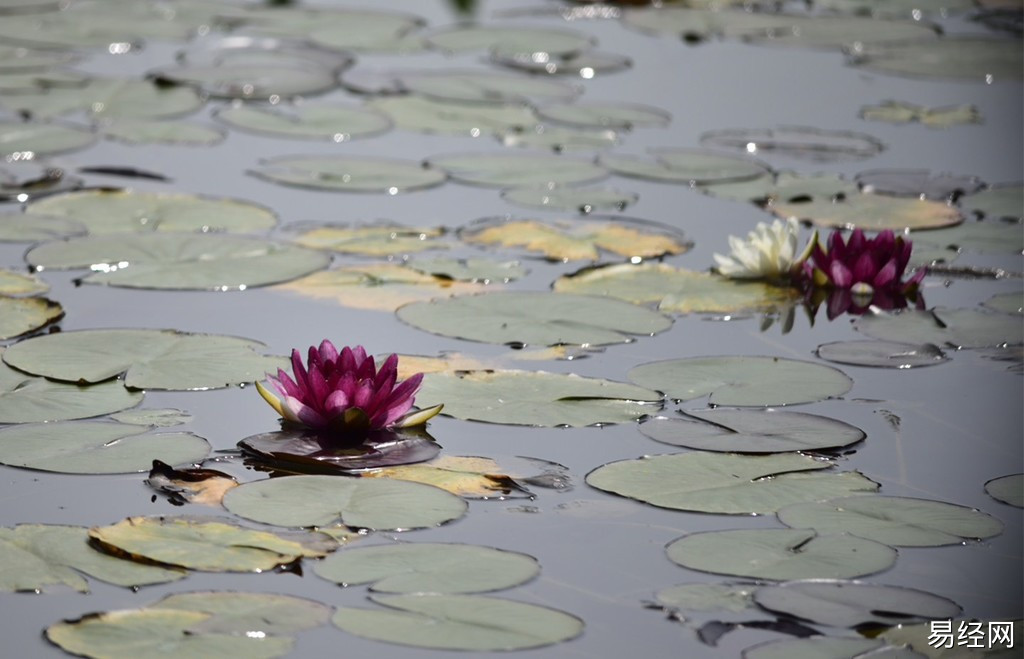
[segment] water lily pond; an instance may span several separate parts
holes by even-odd
[[[520,657],[695,657],[1016,656],[1023,641],[1024,346],[1024,103],[1020,1],[956,0],[926,6],[900,1],[584,3],[537,0],[392,0],[356,5],[180,0],[0,0],[0,578],[4,656],[429,657],[515,651]],[[938,648],[929,621],[950,625],[952,649]],[[323,342],[365,348],[380,370],[366,369],[361,351],[334,353]],[[400,383],[423,373],[413,409]],[[320,403],[299,404],[297,390],[316,392]]]

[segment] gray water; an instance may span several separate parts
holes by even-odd
[[[627,54],[635,61],[632,70],[587,79],[582,101],[633,101],[663,108],[674,116],[669,128],[636,129],[614,151],[639,154],[654,146],[695,146],[706,130],[797,125],[861,131],[883,140],[887,150],[865,161],[818,165],[768,158],[774,168],[845,173],[897,167],[976,175],[991,184],[1024,179],[1021,83],[962,83],[889,77],[851,68],[839,52],[761,47],[717,40],[696,47],[631,31],[615,21],[579,21],[568,27],[595,35],[602,50]],[[725,580],[678,567],[664,558],[664,544],[688,532],[719,529],[779,527],[774,517],[736,517],[667,511],[605,494],[583,484],[586,473],[608,462],[676,450],[643,437],[633,425],[575,429],[541,429],[479,424],[440,417],[431,422],[431,432],[449,455],[532,456],[566,465],[576,486],[570,492],[535,489],[537,500],[473,501],[465,518],[440,528],[400,535],[410,541],[475,543],[533,554],[543,566],[540,578],[498,595],[550,606],[582,617],[587,627],[578,640],[518,654],[524,657],[737,657],[744,647],[783,636],[749,629],[730,633],[714,648],[700,644],[692,630],[642,605],[656,590],[673,584]],[[902,549],[894,568],[863,581],[920,588],[958,601],[966,616],[995,621],[1022,616],[1022,512],[987,497],[984,482],[1024,467],[1021,375],[978,351],[959,351],[939,367],[902,371],[841,367],[856,383],[844,399],[799,406],[797,410],[827,415],[863,428],[869,438],[839,464],[882,483],[881,493],[930,498],[978,508],[1005,522],[1004,534],[984,542],[930,549]],[[133,187],[237,197],[266,205],[280,214],[282,227],[299,221],[360,222],[383,218],[409,225],[458,227],[480,217],[503,215],[555,217],[507,205],[493,189],[452,184],[399,196],[341,194],[284,188],[245,175],[258,160],[279,155],[340,153],[420,159],[444,153],[505,150],[494,139],[431,136],[395,130],[379,137],[340,144],[299,142],[233,132],[216,148],[135,147],[108,141],[54,161],[70,169],[92,165],[130,166],[162,172],[174,183],[132,182]],[[340,344],[364,344],[371,353],[433,354],[450,350],[482,356],[501,355],[505,349],[436,336],[405,326],[388,313],[354,310],[265,288],[233,293],[137,291],[71,283],[80,273],[44,272],[66,314],[60,328],[153,327],[244,336],[262,341],[279,354],[329,338]],[[185,580],[134,592],[90,580],[92,593],[3,594],[2,657],[65,657],[39,636],[46,625],[90,612],[144,606],[169,593],[210,589],[289,593],[339,606],[362,605],[366,587],[341,588],[308,574],[192,574]],[[620,380],[637,363],[679,357],[745,353],[811,360],[817,344],[861,338],[845,316],[828,323],[821,312],[813,328],[801,317],[787,335],[775,325],[762,333],[758,316],[724,321],[698,316],[679,317],[670,331],[572,361],[536,363],[523,366]],[[0,523],[109,524],[130,515],[208,513],[202,506],[184,510],[152,496],[141,475],[84,477],[0,467]],[[696,242],[694,249],[667,262],[696,269],[707,268],[729,234],[744,234],[767,216],[756,207],[707,197],[684,187],[611,176],[606,184],[641,196],[624,214],[677,226]],[[177,407],[195,415],[185,428],[207,438],[216,450],[230,450],[240,438],[276,428],[276,418],[250,387],[207,392],[147,393],[143,407]],[[857,110],[890,98],[928,106],[975,104],[985,123],[941,129],[860,121]],[[367,641],[326,626],[299,634],[294,656],[422,658],[446,654]],[[929,306],[973,307],[994,293],[1021,290],[1020,280],[950,280],[928,276],[923,293]],[[137,75],[170,61],[178,45],[153,43],[138,55],[92,57],[80,66],[85,71]],[[450,24],[453,15],[442,2],[388,1],[371,5],[421,14],[432,27]],[[556,276],[580,267],[526,259],[531,275],[513,286],[543,291]],[[1022,269],[1022,258],[965,254],[956,264]],[[553,4],[493,0],[481,3],[477,14],[487,20],[504,10]],[[25,245],[0,245],[0,267],[22,267]],[[440,65],[478,64],[479,54],[451,58],[430,53],[415,59]],[[402,67],[408,59],[365,55],[368,65]],[[124,179],[90,175],[90,184],[124,185]],[[340,89],[317,99],[359,101]],[[515,21],[551,26],[563,21],[549,17]],[[951,31],[980,30],[962,21],[948,21]],[[888,412],[901,418],[898,431],[885,419]],[[683,408],[703,408],[703,401],[689,401]],[[359,257],[338,257],[336,262],[359,262]],[[203,115],[223,104],[211,101]]]

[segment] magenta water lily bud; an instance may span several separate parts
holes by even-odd
[[[841,231],[836,230],[828,237],[827,250],[815,239],[811,254],[811,259],[804,264],[804,275],[812,285],[842,289],[849,289],[856,294],[870,294],[875,291],[894,291],[906,294],[916,289],[925,274],[925,268],[919,268],[911,278],[904,283],[903,277],[911,256],[912,242],[896,235],[890,230],[881,231],[875,238],[866,238],[863,230],[855,229],[845,241]]]
[[[330,341],[324,340],[319,347],[309,347],[307,364],[304,368],[299,350],[293,350],[291,355],[293,378],[279,368],[276,376],[268,375],[268,379],[281,397],[276,396],[260,383],[255,383],[259,394],[288,422],[316,430],[349,433],[394,428],[403,428],[421,425],[441,411],[442,405],[412,412],[415,396],[424,374],[416,374],[401,382],[397,381],[398,356],[392,353],[377,369],[373,356],[368,356],[362,346],[345,347],[339,352]]]

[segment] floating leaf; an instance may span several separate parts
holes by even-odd
[[[869,121],[879,121],[897,124],[917,122],[932,128],[947,128],[954,125],[965,124],[977,124],[982,123],[981,113],[976,106],[970,104],[942,107],[924,107],[905,102],[888,100],[878,105],[868,106],[863,106],[860,111],[860,118]]]
[[[446,231],[440,227],[412,227],[393,224],[371,224],[354,226],[333,225],[316,227],[300,232],[294,240],[297,244],[318,249],[325,249],[337,252],[375,256],[396,256],[433,249],[445,249],[449,246],[440,240]]]
[[[681,233],[671,227],[623,218],[602,218],[598,221],[558,220],[546,222],[529,219],[490,218],[479,221],[460,231],[459,237],[471,244],[496,245],[507,247],[521,247],[532,252],[538,252],[550,260],[598,260],[602,252],[609,252],[619,256],[633,258],[651,258],[686,252],[692,245]]]
[[[1022,76],[1021,60],[1022,52],[1020,39],[1004,39],[964,35],[928,40],[899,40],[892,43],[876,43],[860,49],[852,63],[876,72],[917,77],[973,80],[977,82],[1010,81],[1019,81]]]
[[[256,34],[301,39],[306,39],[318,35],[316,41],[334,48],[353,50],[375,50],[375,45],[381,42],[388,42],[420,25],[423,20],[412,14],[357,8],[298,8],[269,5],[254,5],[246,7],[243,19]]]
[[[1009,219],[1020,221],[1024,218],[1024,187],[1020,184],[1004,184],[991,187],[963,199],[961,205],[967,211],[988,219]]]
[[[978,177],[945,173],[934,174],[928,169],[879,169],[860,172],[856,175],[855,179],[865,193],[878,194],[944,201],[954,201],[964,195],[969,195],[981,189],[985,185]]]
[[[475,103],[517,104],[550,100],[562,101],[574,98],[580,92],[576,87],[557,81],[531,76],[502,74],[491,71],[467,70],[440,70],[401,75],[401,84],[406,90],[436,100]]]
[[[483,284],[452,281],[448,278],[424,274],[410,267],[390,263],[349,266],[320,272],[277,287],[281,290],[291,291],[311,298],[332,300],[346,307],[392,312],[404,305],[432,299],[476,292],[484,288]]]
[[[859,194],[859,187],[853,182],[833,174],[821,174],[803,175],[786,171],[770,176],[764,176],[750,181],[715,183],[699,186],[702,192],[715,197],[738,201],[753,202],[759,205],[765,205],[777,203],[788,204],[797,204],[815,200],[836,201],[846,196]]]
[[[194,418],[189,413],[174,409],[137,409],[129,411],[111,414],[110,418],[121,423],[136,425],[158,427],[170,427],[190,422]]]
[[[84,225],[92,235],[127,232],[216,232],[220,231],[251,232],[267,230],[276,224],[277,219],[273,212],[259,205],[231,199],[125,190],[86,190],[54,196],[28,204],[27,213],[34,215],[69,218]]]
[[[589,268],[561,277],[554,282],[553,289],[558,292],[611,297],[639,304],[657,303],[659,311],[667,313],[734,313],[756,311],[772,311],[792,305],[800,296],[795,289],[756,282],[740,282],[717,275],[677,268],[663,263],[650,263],[636,264],[628,263]]]
[[[956,226],[937,230],[910,234],[914,244],[914,251],[924,248],[965,250],[984,253],[1007,254],[1024,254],[1024,231],[1018,222],[988,221],[967,221]]]
[[[1012,293],[997,294],[982,303],[982,306],[999,312],[1014,314],[1020,314],[1024,313],[1024,295],[1020,292],[1010,292]]]
[[[0,121],[0,158],[11,160],[31,160],[50,155],[83,149],[96,142],[96,136],[93,132],[71,125],[6,121]]]
[[[638,200],[639,196],[635,193],[625,192],[603,187],[577,187],[573,186],[553,187],[542,186],[537,188],[521,187],[502,191],[501,196],[506,201],[529,208],[540,208],[561,211],[575,211],[585,215],[598,210],[608,210],[621,211]]]
[[[668,558],[680,566],[699,571],[769,580],[851,578],[879,572],[893,566],[897,556],[896,551],[884,544],[848,535],[820,535],[811,529],[741,529],[692,533],[670,543],[666,548]]]
[[[267,100],[273,97],[287,98],[323,93],[337,87],[336,70],[300,57],[282,56],[276,61],[268,61],[261,52],[246,56],[238,55],[214,65],[192,64],[159,70],[153,73],[158,80],[193,87],[214,98]]]
[[[11,339],[35,331],[59,320],[64,316],[64,311],[60,303],[44,298],[16,298],[0,296],[0,340]]]
[[[973,348],[1022,344],[1024,337],[1019,319],[1009,315],[983,312],[972,309],[947,309],[939,307],[929,311],[907,310],[897,313],[883,313],[861,316],[854,324],[854,329],[880,340],[929,343],[960,348]]]
[[[535,125],[538,121],[532,110],[525,106],[476,104],[445,101],[413,95],[379,97],[370,100],[367,106],[386,115],[401,129],[426,133],[470,135],[474,137],[518,127]]]
[[[896,659],[913,659],[914,655],[903,654],[896,648],[887,649],[881,641],[865,638],[856,638],[816,636],[810,638],[788,639],[765,642],[745,649],[742,654],[743,659],[854,659],[858,657],[870,657],[878,652],[885,652],[884,656]]]
[[[147,120],[122,120],[111,124],[104,125],[101,130],[106,137],[130,144],[140,144],[145,145],[154,144],[208,146],[222,142],[225,136],[222,131],[202,125],[183,122]]]
[[[898,647],[903,647],[915,653],[915,657],[924,656],[936,659],[952,659],[958,656],[971,657],[989,657],[1010,659],[1016,650],[1011,649],[1005,636],[1003,641],[990,641],[988,647],[969,648],[959,642],[960,629],[969,635],[972,628],[982,630],[988,627],[975,619],[953,618],[949,623],[955,639],[953,647],[945,647],[942,633],[937,626],[930,622],[922,624],[897,624],[882,631],[879,637]],[[991,621],[989,629],[997,633],[997,625],[1002,624],[1008,639],[1020,639],[1024,629],[1024,625],[1020,619],[1007,622]],[[964,643],[971,643],[969,639],[977,636],[966,636]],[[937,633],[939,642],[935,641]]]
[[[593,487],[661,507],[679,510],[731,514],[772,513],[785,505],[810,500],[821,500],[853,494],[874,492],[880,486],[857,472],[823,473],[795,473],[829,468],[833,463],[794,453],[754,456],[720,453],[693,452],[671,455],[649,456],[640,459],[612,462],[587,474],[586,481]]]
[[[294,639],[287,637],[261,637],[242,634],[219,634],[197,633],[191,631],[213,618],[212,614],[193,611],[153,608],[123,610],[89,614],[79,619],[56,623],[46,628],[45,633],[48,640],[69,653],[93,657],[132,656],[156,656],[169,653],[174,656],[209,657],[242,656],[252,659],[270,659],[287,655],[292,649]]]
[[[215,114],[216,118],[232,127],[260,134],[294,138],[325,139],[340,143],[355,138],[376,135],[387,131],[391,126],[391,121],[385,116],[375,111],[338,105],[300,105],[285,107],[278,105],[267,107],[242,105],[224,109]]]
[[[531,27],[488,27],[471,25],[469,26],[457,26],[436,31],[427,38],[430,45],[436,48],[453,53],[474,50],[497,51],[504,54],[544,54],[557,57],[571,55],[589,49],[592,44],[592,37],[580,32]]]
[[[502,187],[553,186],[597,181],[607,176],[607,171],[602,167],[588,161],[553,155],[501,154],[479,153],[475,154],[446,155],[429,158],[426,162],[432,172],[444,171],[452,178],[461,182],[484,186]]]
[[[358,475],[365,478],[388,478],[423,483],[435,486],[465,498],[475,498],[486,499],[494,497],[504,499],[516,496],[529,496],[529,492],[511,477],[502,473],[502,469],[495,461],[488,458],[457,456],[441,456],[422,464],[396,466],[362,471]]]
[[[438,488],[423,484],[383,479],[363,479],[321,475],[305,475],[276,478],[246,483],[230,491],[224,498],[224,506],[233,513],[255,521],[282,526],[325,526],[340,522],[349,526],[379,530],[422,528],[437,526],[461,517],[466,511],[467,505],[462,499]]]
[[[36,118],[51,118],[72,112],[83,111],[98,119],[158,119],[175,117],[191,113],[203,106],[203,100],[196,91],[190,88],[160,86],[148,80],[140,80],[112,78],[90,78],[82,84],[71,87],[51,87],[41,93],[6,96],[2,104],[8,109]]]
[[[662,315],[637,306],[611,299],[569,294],[515,291],[483,293],[409,304],[398,309],[397,315],[403,322],[432,333],[474,341],[503,344],[516,343],[546,345],[608,345],[633,341],[632,335],[651,335],[668,329],[673,322]]]
[[[700,185],[757,179],[770,173],[766,166],[754,160],[695,149],[651,149],[652,158],[612,154],[604,154],[599,159],[599,163],[619,175],[661,182],[679,183],[687,185]]]
[[[444,401],[444,414],[458,418],[504,424],[546,426],[584,426],[600,424],[629,422],[656,410],[660,397],[657,393],[631,385],[602,379],[581,377],[577,375],[508,370],[489,370],[426,374],[416,399],[420,405],[429,406]]]
[[[417,258],[408,263],[409,267],[422,273],[454,280],[488,284],[493,283],[506,283],[521,278],[529,272],[516,261],[508,262],[499,262],[486,259],[464,259],[444,258],[422,259]]]
[[[302,473],[334,473],[428,461],[435,457],[441,449],[423,429],[393,430],[380,430],[355,438],[336,437],[327,433],[291,429],[249,436],[237,444],[247,454],[268,462],[272,466]]]
[[[852,381],[839,370],[818,364],[781,358],[742,356],[688,358],[655,362],[637,366],[629,372],[628,377],[638,384],[665,392],[670,397],[685,401],[710,394],[710,404],[724,406],[774,406],[804,403],[842,396],[852,387]]]
[[[17,425],[0,431],[0,462],[10,466],[65,473],[96,474],[128,473],[148,471],[154,459],[174,464],[199,462],[209,454],[210,446],[206,440],[189,432],[148,434],[150,428],[93,421],[67,421],[55,423]]]
[[[783,219],[790,218],[807,221],[819,226],[843,229],[858,228],[869,231],[891,230],[898,231],[944,227],[958,224],[962,219],[956,208],[940,202],[918,199],[909,199],[873,194],[860,194],[837,200],[814,200],[804,203],[776,203],[771,206],[771,211]]]
[[[86,227],[78,222],[68,218],[16,213],[0,214],[0,242],[39,242],[69,236],[86,234]]]
[[[0,269],[0,296],[31,296],[46,293],[50,288],[48,284],[37,277],[33,275],[22,274],[10,270]]]
[[[395,194],[425,189],[439,185],[445,181],[446,175],[438,170],[424,167],[419,162],[363,157],[331,156],[286,156],[261,161],[258,169],[250,170],[251,175],[272,182],[307,188],[336,191]]]
[[[333,617],[334,624],[343,630],[361,637],[424,648],[472,651],[509,651],[540,647],[568,640],[582,634],[583,622],[578,618],[557,610],[536,605],[484,596],[420,594],[401,595],[373,595],[370,600],[389,608],[384,610],[343,607]]]
[[[519,53],[512,51],[491,51],[491,61],[502,66],[535,74],[577,76],[587,80],[592,79],[595,75],[621,71],[632,67],[632,59],[620,54],[589,50],[580,53],[544,60],[544,58],[535,59],[534,54]]]
[[[175,469],[159,460],[153,460],[153,466],[146,481],[147,485],[159,492],[166,495],[173,504],[180,505],[191,503],[219,506],[225,493],[238,485],[237,481],[229,475],[215,470],[203,469]]]
[[[768,453],[794,451],[814,451],[829,448],[845,447],[862,440],[867,436],[860,429],[840,421],[822,416],[794,412],[720,408],[712,410],[688,411],[685,415],[697,420],[659,417],[645,422],[638,427],[645,436],[663,443],[702,450],[723,452]]]
[[[623,103],[568,103],[547,105],[538,109],[538,115],[543,119],[554,122],[589,128],[605,128],[631,130],[636,127],[667,126],[671,120],[671,114],[662,109],[644,105]]]
[[[609,148],[618,142],[617,134],[609,130],[588,130],[539,124],[528,128],[517,127],[499,132],[497,137],[504,146],[522,148],[547,149],[557,153],[577,151],[590,151]]]
[[[83,527],[53,525],[24,524],[9,528],[0,528],[0,550],[5,568],[0,583],[0,591],[39,591],[50,585],[66,585],[80,592],[89,592],[88,583],[79,573],[119,586],[132,587],[168,582],[183,578],[187,574],[181,570],[148,565],[113,557],[95,550],[89,546],[87,529]]]
[[[659,605],[683,611],[726,611],[737,613],[751,609],[753,605],[751,597],[757,586],[750,584],[720,584],[690,583],[663,588],[654,595]]]
[[[818,357],[830,362],[862,366],[904,369],[941,364],[949,360],[943,351],[931,343],[919,344],[912,344],[887,341],[841,341],[821,345],[815,350]]]
[[[1013,474],[993,479],[985,483],[985,491],[992,497],[1001,502],[1020,508],[1024,508],[1024,474]]]
[[[730,129],[707,132],[701,136],[701,145],[741,150],[748,153],[770,156],[776,155],[815,162],[830,162],[865,159],[878,154],[884,149],[884,143],[866,134],[848,131],[839,131],[805,127],[780,127],[771,129]]]
[[[127,556],[135,560],[154,561],[160,564],[210,572],[258,572],[273,569],[305,557],[322,557],[337,548],[338,542],[324,534],[311,532],[277,533],[247,529],[217,518],[156,516],[152,517],[130,517],[110,526],[96,527],[89,530],[90,540],[104,550],[119,556]]]
[[[170,594],[152,605],[148,609],[165,609],[206,613],[212,617],[189,629],[190,633],[198,634],[225,633],[246,636],[257,630],[264,635],[281,635],[314,628],[328,622],[332,612],[331,607],[311,600],[282,594],[209,591]]]
[[[364,584],[371,584],[370,591],[390,593],[428,593],[451,594],[480,593],[514,587],[533,579],[541,570],[535,558],[521,553],[465,544],[411,543],[396,545],[383,545],[345,550],[317,563],[314,569],[317,575],[345,586]]]
[[[258,380],[285,362],[280,358],[263,356],[255,351],[265,348],[261,343],[237,337],[181,333],[173,330],[124,329],[100,329],[65,332],[25,340],[8,348],[3,355],[3,360],[10,365],[27,372],[66,382],[100,382],[125,373],[124,384],[130,388],[149,389],[189,390],[216,388]]]
[[[852,497],[821,502],[798,503],[780,510],[777,514],[780,521],[792,528],[813,529],[820,533],[846,533],[895,546],[937,546],[960,543],[966,539],[983,539],[1000,534],[1004,525],[998,520],[977,510],[938,501],[890,496],[873,496],[869,497]]]
[[[131,234],[91,236],[47,243],[30,250],[25,259],[38,269],[66,269],[89,268],[93,271],[81,278],[81,282],[121,287],[172,290],[238,290],[290,281],[327,267],[331,260],[329,255],[301,247],[255,237],[220,234],[155,233]]]
[[[906,623],[921,619],[937,619],[950,618],[960,613],[960,607],[948,599],[919,590],[894,586],[861,584],[857,582],[831,581],[795,581],[787,583],[763,587],[754,593],[754,601],[765,609],[821,624],[837,627],[852,627],[869,624],[887,626]]]

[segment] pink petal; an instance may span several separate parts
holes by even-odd
[[[852,273],[853,282],[870,282],[876,273],[878,268],[875,262],[873,256],[870,252],[864,252],[859,257],[854,265]]]
[[[297,349],[293,349],[291,356],[291,359],[295,381],[299,389],[303,391],[307,389],[306,376],[306,371],[302,363],[300,354]]]
[[[319,350],[320,356],[324,363],[332,364],[332,367],[338,358],[338,351],[331,341],[325,339],[320,345]]]
[[[854,229],[846,243],[846,249],[849,254],[858,254],[867,248],[867,241],[863,230],[859,229]]]
[[[848,288],[854,283],[850,270],[841,262],[835,261],[830,264],[828,272],[829,277],[833,285],[838,288]]]
[[[876,274],[872,282],[873,287],[877,289],[884,289],[898,282],[897,275],[897,265],[895,259],[890,259]]]
[[[316,429],[325,428],[327,425],[327,419],[325,418],[315,410],[305,405],[301,401],[288,397],[283,402],[287,407],[303,425]]]
[[[326,415],[332,418],[342,413],[351,406],[348,398],[344,392],[340,391],[334,391],[327,396],[325,401],[324,408]]]

